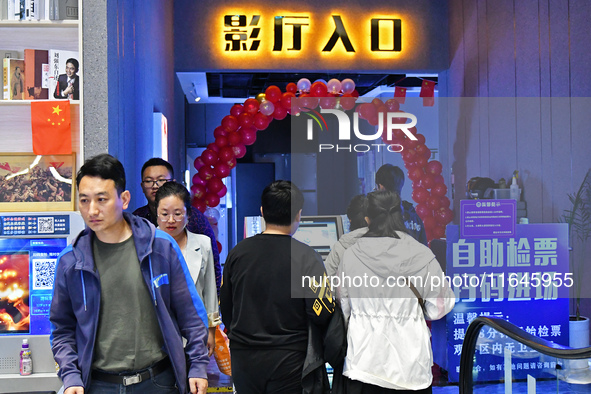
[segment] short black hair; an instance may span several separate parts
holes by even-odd
[[[145,162],[142,167],[141,172],[141,177],[143,180],[143,174],[146,168],[154,166],[162,166],[166,167],[172,178],[174,179],[174,171],[172,165],[164,159],[156,157],[153,157]]]
[[[169,181],[160,186],[155,196],[155,204],[157,208],[161,199],[171,196],[175,196],[182,200],[185,206],[188,214],[191,210],[191,199],[190,194],[186,188],[181,184],[177,182],[173,181]]]
[[[302,209],[304,202],[304,198],[302,193],[298,187],[290,181],[283,180],[279,180],[273,182],[264,189],[261,199],[261,204],[263,212],[263,216],[266,223],[281,226],[289,226],[294,222],[298,212]]]
[[[107,180],[113,180],[119,195],[125,190],[126,182],[125,170],[121,162],[116,158],[108,154],[100,154],[86,160],[83,166],[79,170],[76,176],[76,185],[79,186],[81,179],[85,176],[98,177]]]
[[[69,62],[70,63],[75,67],[75,72],[77,73],[79,70],[79,64],[78,60],[77,60],[73,58],[70,58],[66,60],[66,66]]]
[[[391,164],[385,164],[380,167],[376,173],[375,180],[376,185],[379,184],[383,185],[386,190],[400,194],[405,181],[405,176],[403,171],[398,167]]]
[[[368,201],[367,215],[370,220],[368,232],[363,236],[370,237],[387,237],[400,238],[395,232],[403,232],[408,233],[402,215],[401,199],[398,193],[386,190],[372,192],[367,195]]]
[[[368,208],[367,196],[363,194],[360,194],[353,197],[350,202],[347,208],[346,212],[350,222],[350,231],[351,231],[368,226],[364,218],[367,216],[367,206]]]

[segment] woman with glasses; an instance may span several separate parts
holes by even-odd
[[[178,244],[185,259],[191,276],[195,283],[197,291],[203,302],[208,315],[209,330],[208,343],[209,356],[211,356],[215,347],[215,327],[221,323],[219,315],[213,256],[210,238],[204,235],[192,233],[185,228],[189,219],[187,212],[190,212],[190,194],[184,186],[176,182],[172,181],[161,184],[155,196],[156,209],[158,220],[158,227],[174,238]]]

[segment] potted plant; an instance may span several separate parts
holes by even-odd
[[[567,195],[571,204],[570,209],[566,209],[562,217],[562,222],[567,223],[569,227],[570,266],[573,277],[573,294],[574,300],[573,304],[574,314],[570,316],[569,327],[569,346],[575,348],[589,347],[589,319],[580,315],[581,289],[585,272],[586,256],[585,252],[591,238],[591,169],[589,169],[576,193]],[[572,383],[589,383],[590,379],[587,372],[589,368],[588,359],[582,360],[571,360],[568,365],[572,373],[567,373],[565,381]]]

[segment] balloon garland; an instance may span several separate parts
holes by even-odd
[[[246,146],[256,143],[257,131],[265,130],[273,119],[282,120],[289,114],[294,115],[317,107],[334,109],[337,105],[346,111],[355,108],[361,118],[374,126],[378,125],[380,115],[385,117],[387,112],[401,112],[399,102],[394,98],[384,101],[376,97],[371,103],[362,103],[356,106],[356,99],[359,95],[355,88],[355,83],[350,79],[332,79],[327,82],[319,79],[313,83],[303,77],[297,83],[288,83],[284,93],[278,86],[269,86],[264,93],[259,93],[255,99],[248,99],[242,104],[235,104],[213,132],[215,142],[209,144],[203,153],[193,162],[197,172],[192,179],[192,205],[202,212],[217,206],[228,190],[222,181],[236,165],[236,159],[242,158],[246,153]],[[401,154],[413,189],[412,198],[417,204],[415,209],[424,224],[428,240],[445,237],[445,226],[453,220],[454,213],[450,208],[450,200],[446,196],[447,190],[442,174],[442,164],[436,160],[429,161],[432,152],[425,144],[425,137],[414,127],[409,129],[418,140],[410,140],[402,130],[395,129],[390,140],[385,129],[382,138],[385,144],[400,144],[403,148]],[[293,98],[298,98],[298,104],[292,108]],[[400,118],[397,123],[406,123],[406,118]]]

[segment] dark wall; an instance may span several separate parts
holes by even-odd
[[[184,163],[184,129],[179,133],[176,127],[174,112],[175,108],[174,97],[175,77],[174,73],[173,14],[173,2],[153,0],[136,1],[132,0],[109,1],[108,23],[109,45],[109,153],[119,158],[125,166],[127,177],[127,186],[132,196],[130,211],[146,203],[140,187],[140,173],[142,164],[153,155],[153,112],[161,112],[168,118],[169,136],[169,159],[178,172]]]

